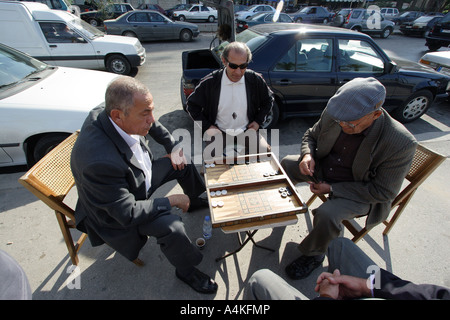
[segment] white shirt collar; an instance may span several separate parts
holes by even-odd
[[[223,73],[222,80],[224,85],[232,85],[241,84],[245,84],[245,75],[243,75],[239,81],[235,82],[231,81],[228,77],[226,73],[226,68],[225,68]]]
[[[136,143],[140,143],[140,136],[138,135],[130,135],[128,134],[123,130],[109,117],[108,117],[111,122],[117,131],[120,135],[125,141],[130,148],[134,146]]]

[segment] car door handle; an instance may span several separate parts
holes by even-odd
[[[56,45],[49,45],[50,48],[56,48],[58,46]]]
[[[278,85],[287,85],[292,84],[292,81],[287,79],[282,79],[284,80],[280,80],[276,82]]]

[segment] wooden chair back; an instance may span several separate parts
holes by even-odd
[[[390,219],[383,221],[384,225],[386,226],[383,232],[383,235],[387,235],[394,225],[420,185],[436,170],[445,159],[444,156],[433,151],[420,144],[418,144],[410,169],[405,179],[410,182],[406,185],[405,185],[394,200],[391,206],[391,211],[395,210]],[[354,242],[358,241],[370,231],[364,228],[357,229],[349,220],[345,220],[341,223],[352,233]],[[307,206],[310,206],[318,196],[314,194],[307,202]],[[322,196],[319,196],[322,201],[326,201],[326,197]]]
[[[54,210],[62,233],[68,249],[71,260],[74,265],[79,265],[78,252],[87,237],[83,232],[75,243],[69,230],[75,227],[75,221],[74,210],[65,203],[64,199],[75,184],[70,165],[71,152],[80,131],[76,131],[47,154],[39,161],[24,175],[18,180],[21,184],[52,209]]]

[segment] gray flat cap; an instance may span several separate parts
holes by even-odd
[[[386,89],[379,81],[372,77],[367,78],[356,78],[348,82],[339,88],[336,93],[328,102],[327,107],[327,111],[333,119],[344,121],[352,121],[357,120],[374,111],[377,104],[384,101],[386,96]]]

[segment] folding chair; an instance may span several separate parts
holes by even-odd
[[[73,264],[78,265],[79,260],[77,254],[88,235],[83,232],[75,243],[69,230],[75,227],[75,223],[74,210],[64,203],[63,200],[75,184],[70,165],[71,152],[80,131],[76,131],[47,154],[29,170],[26,174],[19,178],[19,182],[46,204],[55,211],[57,219],[71,258]]]
[[[386,225],[382,235],[387,235],[394,225],[418,188],[428,177],[445,159],[445,157],[419,144],[417,147],[410,170],[405,178],[409,182],[400,192],[394,200],[391,206],[391,211],[395,210],[395,211],[390,219],[382,222]],[[353,235],[352,241],[356,243],[369,232],[365,227],[358,230],[348,219],[341,222]],[[322,195],[318,196],[314,195],[306,202],[308,208],[314,201],[318,197],[324,202],[328,199]]]

